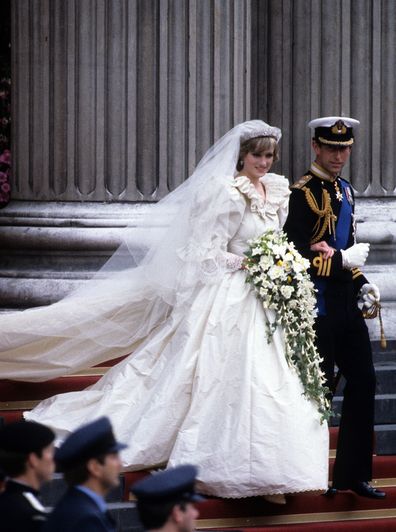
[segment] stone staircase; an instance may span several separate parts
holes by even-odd
[[[305,494],[288,497],[288,502],[284,507],[268,503],[259,497],[234,500],[211,498],[200,506],[200,517],[197,524],[197,529],[235,529],[248,531],[254,528],[255,532],[262,530],[271,530],[297,532],[307,531],[346,530],[396,530],[396,347],[396,342],[391,342],[386,351],[381,351],[378,344],[374,343],[376,373],[377,373],[376,420],[376,455],[374,459],[374,483],[379,487],[385,488],[388,494],[386,500],[378,501],[360,498],[349,492],[340,493],[334,498]],[[31,383],[0,381],[0,414],[6,422],[20,418],[23,410],[32,408],[39,400],[57,393],[81,389],[97,381],[109,367],[97,367],[72,376],[55,379],[46,383]],[[138,519],[134,502],[130,499],[129,488],[132,483],[150,473],[149,471],[125,472],[121,477],[120,487],[109,495],[109,504],[118,526],[118,530],[140,532],[142,529]],[[43,495],[44,503],[48,506],[53,506],[66,488],[60,475],[56,475],[53,481],[44,488]],[[337,435],[337,417],[330,429],[331,440],[330,467],[334,459]],[[334,402],[335,411],[340,411],[342,380]]]
[[[387,530],[396,530],[396,485],[393,478],[386,478],[386,474],[396,475],[396,457],[375,457],[374,473],[377,478],[376,485],[385,487],[388,495],[384,502],[360,498],[349,492],[340,493],[334,498],[305,494],[288,497],[288,503],[284,506],[273,505],[258,497],[234,500],[226,499],[210,498],[199,506],[200,515],[197,524],[197,530],[230,530],[234,529],[250,531],[269,530],[296,532],[308,530],[375,530],[379,532]],[[142,532],[134,502],[128,498],[129,485],[149,472],[127,473],[121,477],[121,486],[108,496],[109,508],[115,518],[119,532]],[[43,501],[48,506],[53,506],[66,488],[59,474],[43,491]]]
[[[373,342],[374,361],[375,365],[377,381],[375,415],[376,453],[379,455],[389,455],[396,454],[396,341],[388,342],[387,350],[381,350],[379,342]],[[341,378],[333,404],[334,411],[337,413],[341,412],[343,382]],[[333,426],[337,426],[339,418],[335,417],[332,421]]]

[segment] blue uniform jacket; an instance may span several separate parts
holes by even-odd
[[[115,524],[109,513],[103,513],[93,499],[75,487],[71,487],[59,502],[49,517],[43,531],[44,532],[116,532]]]

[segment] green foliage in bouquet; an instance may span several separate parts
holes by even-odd
[[[273,310],[275,318],[272,322],[268,317],[266,327],[269,344],[278,325],[282,327],[285,340],[285,355],[288,365],[296,371],[303,385],[305,396],[315,402],[323,419],[328,420],[332,413],[327,395],[329,391],[325,384],[324,374],[321,370],[320,365],[321,359],[315,345],[314,323],[316,311],[315,289],[308,273],[309,262],[301,256],[292,243],[288,242],[286,234],[275,230],[269,230],[259,237],[249,242],[249,249],[246,253],[245,266],[247,276],[246,281],[251,284],[265,309]]]

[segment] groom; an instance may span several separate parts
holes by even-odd
[[[354,197],[352,188],[348,182],[339,176],[350,156],[354,139],[353,131],[360,123],[355,119],[337,116],[314,119],[308,125],[314,132],[312,143],[315,159],[308,172],[291,187],[289,214],[284,230],[301,254],[310,261],[310,273],[316,289],[318,315],[316,319],[317,346],[323,361],[322,368],[325,373],[328,387],[334,391],[334,364],[338,367],[346,380],[340,424],[336,457],[333,473],[333,487],[327,493],[333,496],[337,490],[351,490],[361,496],[372,498],[384,498],[386,493],[371,486],[374,418],[375,377],[370,340],[366,324],[357,303],[360,297],[367,308],[379,301],[380,295],[377,286],[368,282],[360,270],[367,259],[369,244],[356,244],[354,216]]]

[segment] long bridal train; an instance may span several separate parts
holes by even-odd
[[[48,307],[3,315],[0,321],[0,361],[3,378],[40,381],[88,367],[122,355],[129,355],[112,368],[94,385],[86,390],[59,395],[43,401],[24,417],[52,426],[60,439],[81,424],[105,414],[111,419],[117,439],[130,445],[121,455],[125,469],[136,470],[167,464],[195,463],[199,468],[199,484],[202,492],[223,497],[241,497],[323,490],[327,489],[328,467],[328,429],[314,402],[306,398],[300,378],[286,363],[283,329],[279,326],[268,344],[265,319],[275,317],[256,297],[240,267],[249,241],[269,229],[280,230],[286,218],[289,193],[288,182],[283,176],[267,173],[260,180],[266,199],[258,193],[248,176],[234,176],[238,156],[243,142],[258,137],[279,141],[280,131],[257,119],[238,125],[221,138],[205,155],[189,179],[154,207],[155,225],[164,229],[154,245],[138,256],[128,243],[116,252],[112,260],[126,259],[122,270],[90,282],[86,288]]]
[[[96,384],[88,390],[60,395],[43,402],[25,417],[54,427],[61,437],[83,422],[100,415],[107,415],[111,418],[117,437],[131,446],[122,453],[124,468],[135,470],[166,463],[171,466],[192,461],[199,466],[200,489],[205,493],[225,497],[240,497],[327,489],[328,435],[326,423],[321,424],[315,405],[304,397],[301,382],[285,361],[283,332],[278,329],[269,345],[266,338],[265,317],[274,318],[262,305],[245,281],[245,273],[240,270],[226,273],[221,283],[200,288],[188,303],[172,310],[164,321],[147,336],[133,354],[114,367]],[[236,186],[230,179],[225,189],[234,202],[235,232],[228,244],[228,250],[233,254],[242,255],[248,239],[278,225],[276,213],[280,206],[262,202],[246,178]],[[271,177],[267,175],[268,189]]]

